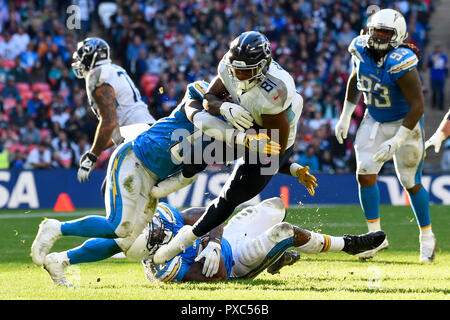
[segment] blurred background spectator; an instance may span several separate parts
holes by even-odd
[[[440,42],[434,43],[434,48],[433,52],[429,56],[427,62],[430,69],[430,76],[432,95],[432,107],[434,108],[438,107],[440,110],[444,110],[444,102],[445,98],[444,91],[446,78],[448,77],[448,59],[446,54],[442,50],[442,46]]]
[[[360,102],[354,114],[348,140],[345,145],[338,145],[333,133],[345,95],[346,82],[351,71],[350,56],[347,51],[348,44],[360,31],[368,18],[366,0],[300,0],[296,1],[250,0],[168,0],[126,0],[118,1],[84,0],[10,1],[0,0],[0,135],[13,167],[58,168],[76,167],[80,156],[89,148],[94,136],[97,120],[88,106],[84,82],[75,78],[70,67],[72,54],[78,42],[87,36],[103,37],[110,45],[113,62],[124,67],[136,83],[153,116],[157,118],[167,116],[182,98],[187,83],[202,79],[209,81],[216,75],[218,63],[227,50],[231,40],[244,31],[257,30],[265,34],[271,42],[274,59],[293,76],[298,90],[304,98],[304,106],[298,129],[294,159],[300,163],[310,165],[313,172],[342,173],[354,171],[353,141],[356,129],[364,113],[364,104]],[[400,10],[407,19],[411,42],[418,45],[422,52],[428,43],[429,19],[434,7],[434,0],[411,1],[381,0],[374,2],[382,8],[389,7]],[[73,4],[80,7],[80,31],[67,28],[67,7]],[[427,65],[434,70],[439,69],[439,59],[430,57]],[[106,150],[96,166],[104,166],[112,150]],[[23,166],[24,155],[28,161]],[[48,140],[59,143],[48,144]]]

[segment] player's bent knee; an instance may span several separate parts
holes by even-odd
[[[132,223],[129,221],[124,221],[119,224],[115,231],[116,235],[120,238],[125,238],[129,236],[131,234],[132,230]]]
[[[292,225],[286,222],[282,222],[277,224],[268,230],[267,235],[270,240],[276,243],[278,243],[286,239],[294,236],[294,230]]]

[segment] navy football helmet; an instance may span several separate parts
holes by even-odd
[[[269,68],[272,59],[271,56],[271,46],[266,36],[256,31],[249,31],[243,33],[231,42],[229,51],[227,53],[225,62],[229,73],[235,83],[237,88],[241,90],[249,90],[264,79],[265,75]]]
[[[98,65],[111,62],[110,57],[110,49],[108,44],[104,40],[95,37],[91,37],[77,43],[77,50],[74,52],[72,57],[73,61],[72,65],[72,69],[74,73],[77,78],[82,79],[86,76],[88,72]]]

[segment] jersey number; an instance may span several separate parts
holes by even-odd
[[[277,85],[274,82],[269,79],[267,79],[261,84],[261,88],[262,88],[268,93]]]
[[[123,76],[128,83],[133,93],[134,102],[138,102],[138,99],[140,99],[140,94],[127,74],[122,71],[118,71],[117,73],[119,77],[122,76]]]
[[[380,108],[388,108],[392,107],[390,96],[390,92],[388,87],[380,85],[379,81],[374,83],[372,79],[364,75],[360,75],[360,79],[359,83],[360,85],[360,89],[363,93],[364,97],[364,102],[366,105],[370,105],[374,104],[375,107]],[[372,91],[379,92],[380,99],[372,96]]]

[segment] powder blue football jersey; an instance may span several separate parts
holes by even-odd
[[[170,115],[164,118],[160,119],[152,125],[150,129],[139,135],[133,142],[133,149],[136,155],[147,168],[155,174],[162,180],[181,169],[182,163],[173,160],[169,149],[178,142],[181,142],[186,135],[194,132],[195,127],[189,120],[181,109],[189,99],[196,99],[202,101],[209,84],[204,81],[197,81],[188,85],[183,99],[178,106],[174,109]]]
[[[381,65],[377,64],[367,51],[367,45],[368,35],[362,35],[353,39],[349,46],[348,50],[352,56],[352,64],[356,71],[357,75],[357,86],[364,96],[364,102],[368,109],[369,114],[378,122],[390,122],[399,120],[404,118],[409,110],[409,107],[397,82],[399,78],[416,67],[419,61],[418,57],[411,49],[403,47],[397,47],[389,52]]]

